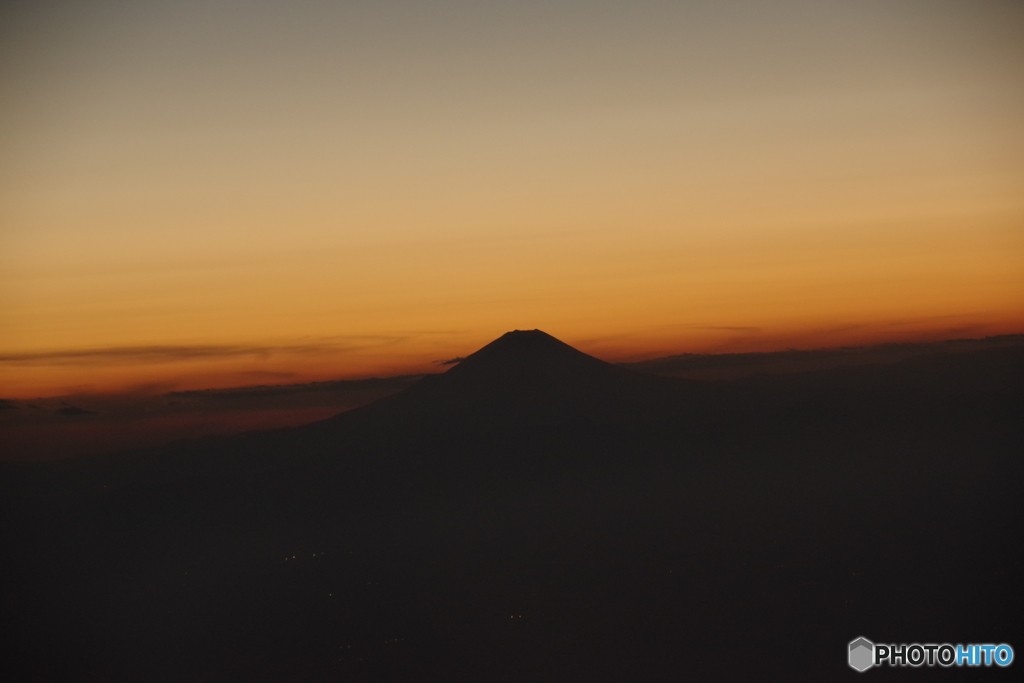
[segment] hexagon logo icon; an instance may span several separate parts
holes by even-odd
[[[857,671],[862,672],[873,666],[873,660],[874,644],[865,638],[861,637],[849,642],[848,659],[849,666]]]

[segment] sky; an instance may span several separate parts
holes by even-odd
[[[390,375],[437,370],[434,361],[465,355],[508,330],[540,328],[602,359],[633,360],[677,353],[767,350],[1024,333],[1024,3],[988,0],[442,1],[55,1],[0,3],[0,396],[27,397],[89,392],[148,391]]]

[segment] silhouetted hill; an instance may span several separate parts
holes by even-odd
[[[80,395],[31,400],[0,399],[0,460],[14,461],[60,459],[160,446],[174,440],[306,424],[369,404],[416,384],[423,375],[278,385],[265,385],[173,392],[162,395]],[[743,380],[761,375],[792,375],[791,379],[770,380],[769,385],[801,384],[800,376],[829,380],[813,373],[846,370],[847,375],[871,375],[876,367],[913,366],[915,359],[940,358],[963,354],[981,359],[991,352],[1024,348],[1024,334],[974,339],[759,353],[687,354],[618,365],[633,372],[689,380],[686,396],[679,393],[680,382],[644,385],[633,377],[633,390],[614,385],[627,383],[622,376],[600,384],[596,392],[565,389],[573,384],[580,388],[587,382],[581,377],[556,382],[549,373],[547,388],[535,381],[534,400],[519,400],[519,409],[486,410],[465,400],[461,409],[435,391],[418,391],[435,396],[434,418],[419,410],[424,420],[465,429],[482,417],[517,414],[533,422],[556,421],[577,414],[576,419],[620,419],[630,414],[645,419],[661,419],[681,412],[692,413],[691,405],[707,406],[710,395],[720,395],[744,386]],[[524,377],[512,370],[517,363],[511,357],[502,362],[513,381],[495,381],[491,385],[509,387],[512,394],[523,394]],[[63,409],[70,405],[87,410],[88,414],[70,414]],[[552,364],[556,373],[569,369],[571,362]],[[528,363],[532,373],[544,364],[536,358]],[[448,367],[466,359],[456,358],[442,364]],[[467,417],[466,407],[475,410],[475,418]],[[454,385],[450,377],[442,382],[447,388]],[[577,394],[558,397],[559,393]]]
[[[731,380],[758,374],[787,374],[870,365],[889,365],[924,356],[947,356],[951,354],[982,352],[999,349],[1024,347],[1024,334],[992,336],[980,339],[958,339],[919,343],[884,343],[879,345],[764,352],[697,354],[689,353],[620,364],[639,372],[698,380]]]
[[[573,420],[615,420],[656,419],[679,413],[693,403],[696,383],[643,374],[605,362],[583,353],[539,330],[523,331],[516,330],[506,334],[467,357],[443,373],[425,376],[418,382],[400,393],[328,421],[336,428],[351,428],[368,423],[427,423],[439,428],[477,429],[502,424],[550,424]]]
[[[20,681],[468,682],[748,680],[823,681],[856,676],[846,665],[846,643],[860,635],[879,642],[1018,643],[1021,567],[1010,539],[1020,536],[1024,440],[1024,350],[1020,346],[923,355],[884,365],[849,366],[704,384],[647,376],[591,358],[538,331],[509,333],[447,370],[370,405],[312,425],[179,443],[154,451],[4,470],[2,589],[0,632]],[[982,667],[969,671],[936,668],[906,674],[1003,680],[1010,671]]]

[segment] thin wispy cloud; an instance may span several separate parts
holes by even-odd
[[[260,359],[282,355],[305,355],[345,353],[397,344],[405,340],[404,336],[353,336],[341,338],[331,338],[305,343],[282,344],[162,345],[132,346],[68,349],[0,354],[0,364],[7,365],[60,366],[81,365],[142,364],[172,363],[193,361],[251,357]]]
[[[764,328],[755,326],[729,326],[700,324],[680,323],[661,326],[662,329],[672,329],[703,330],[737,332],[761,332]]]

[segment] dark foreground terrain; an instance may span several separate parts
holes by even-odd
[[[538,332],[510,333],[454,367],[376,403],[310,426],[178,444],[155,452],[36,465],[4,465],[2,635],[5,666],[20,681],[737,681],[760,680],[823,681],[857,677],[1010,680],[1022,666],[853,672],[846,664],[846,643],[861,635],[877,642],[1009,643],[1022,653],[1020,531],[1024,436],[1024,346],[933,353],[895,362],[706,383],[646,375],[598,361]]]

